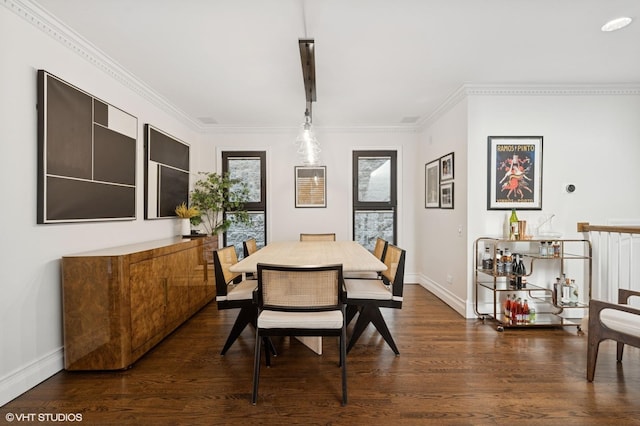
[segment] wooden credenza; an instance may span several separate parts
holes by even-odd
[[[215,282],[212,269],[207,263],[208,238],[181,239],[171,238],[64,256],[62,260],[63,308],[65,370],[114,370],[127,368],[205,305],[215,298]]]

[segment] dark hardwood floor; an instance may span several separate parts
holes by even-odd
[[[217,311],[215,303],[211,303],[128,370],[115,372],[61,372],[0,408],[0,417],[3,421],[11,415],[49,413],[82,414],[82,424],[101,425],[325,424],[358,425],[396,424],[509,425],[567,425],[640,424],[640,351],[636,348],[626,347],[623,364],[616,363],[614,342],[602,343],[594,383],[586,382],[586,336],[578,335],[575,328],[557,329],[511,329],[498,333],[493,323],[464,319],[421,286],[406,285],[403,310],[384,309],[384,314],[401,352],[397,358],[371,326],[348,356],[349,404],[341,407],[340,370],[337,365],[337,340],[325,339],[323,356],[315,355],[295,339],[275,340],[280,355],[273,360],[272,369],[262,368],[258,406],[250,404],[254,339],[252,330],[247,329],[223,358],[219,354],[237,311]]]

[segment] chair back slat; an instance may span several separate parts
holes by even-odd
[[[336,237],[335,233],[310,234],[305,233],[301,233],[300,236],[300,241],[336,241]]]
[[[383,261],[387,246],[387,241],[381,238],[377,238],[376,243],[374,247],[373,253],[375,257]]]
[[[404,267],[406,251],[394,245],[388,243],[384,258],[384,262],[387,267],[387,270],[383,271],[382,274],[384,282],[392,285],[392,292],[393,296],[401,297],[403,293]]]
[[[257,243],[255,238],[251,238],[243,242],[244,254],[245,257],[249,256],[257,251]]]
[[[217,296],[225,296],[227,293],[227,284],[240,278],[241,278],[241,274],[232,272],[228,269],[232,266],[238,263],[237,255],[234,246],[232,245],[218,250],[214,252],[214,264]]]
[[[260,303],[264,308],[281,309],[317,310],[330,308],[334,309],[342,303],[341,292],[342,284],[342,265],[332,265],[313,267],[293,267],[274,265],[258,264],[258,288]]]

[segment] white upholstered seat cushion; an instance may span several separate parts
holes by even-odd
[[[257,286],[257,280],[244,280],[240,282],[240,283],[228,286],[228,292],[226,296],[219,296],[215,299],[218,301],[231,300],[245,300],[253,298],[253,292]]]
[[[628,312],[619,311],[612,309],[605,309],[600,312],[600,321],[606,326],[611,329],[627,334],[640,337],[640,315],[633,314]]]
[[[383,281],[378,279],[367,280],[357,279],[345,279],[345,287],[348,299],[362,299],[385,300],[389,300],[393,299],[393,295],[388,287],[384,285]]]
[[[343,317],[342,312],[337,310],[317,312],[287,312],[267,310],[263,310],[258,317],[257,324],[259,328],[265,328],[269,329],[278,328],[318,329],[341,329],[343,322]]]
[[[377,272],[373,271],[364,271],[360,272],[346,272],[344,278],[345,279],[379,279],[379,275]]]

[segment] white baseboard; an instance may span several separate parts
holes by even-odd
[[[0,406],[4,405],[63,369],[64,365],[63,347],[56,349],[36,360],[0,378]]]
[[[466,313],[470,311],[467,308],[467,301],[461,299],[452,293],[445,287],[428,278],[423,275],[420,275],[413,281],[418,283],[435,295],[463,317],[466,318],[475,318],[475,315],[468,317]]]

